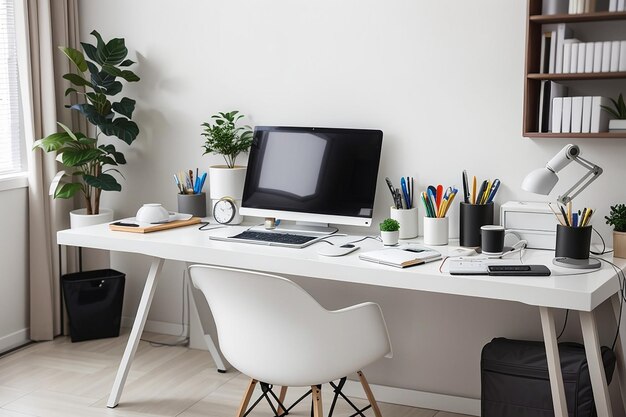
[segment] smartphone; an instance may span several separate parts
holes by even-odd
[[[488,274],[491,276],[551,276],[551,271],[547,266],[543,265],[488,265]]]

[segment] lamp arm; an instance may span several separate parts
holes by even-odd
[[[568,203],[585,189],[601,175],[603,171],[602,168],[579,156],[572,159],[589,171],[584,176],[562,195],[556,200],[562,204],[566,204]]]

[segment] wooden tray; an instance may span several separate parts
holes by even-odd
[[[148,233],[158,231],[166,230],[174,228],[197,224],[200,223],[201,219],[200,217],[193,217],[187,220],[178,220],[166,223],[160,224],[148,225],[150,226],[137,227],[121,226],[117,225],[109,224],[109,229],[113,231],[119,231],[137,233]]]

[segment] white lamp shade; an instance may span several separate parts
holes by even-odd
[[[538,194],[547,195],[552,191],[558,181],[558,177],[555,173],[544,167],[544,168],[537,169],[529,173],[525,178],[522,184],[522,189]]]

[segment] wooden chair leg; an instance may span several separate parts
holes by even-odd
[[[368,383],[362,371],[358,371],[357,373],[367,398],[376,417],[382,417],[382,415],[374,396]]]
[[[323,417],[322,395],[319,387],[314,385],[315,386],[311,386],[313,405],[313,417]]]
[[[286,386],[281,386],[281,389],[279,395],[279,399],[280,403],[278,406],[277,410],[279,415],[284,413],[285,411],[280,404],[284,404],[288,387]]]
[[[247,408],[256,385],[258,381],[254,379],[250,378],[249,382],[243,397],[239,408],[237,413],[237,417],[243,417],[246,412]]]

